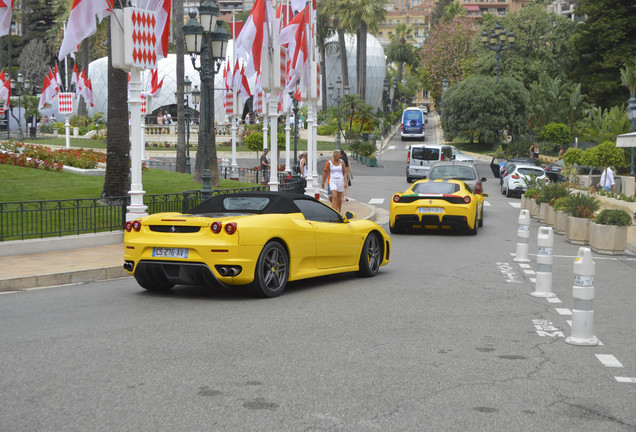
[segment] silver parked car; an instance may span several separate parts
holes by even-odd
[[[463,181],[471,190],[475,194],[483,194],[483,187],[482,183],[486,181],[486,177],[479,177],[475,164],[471,162],[453,161],[449,161],[447,162],[438,162],[432,165],[429,172],[429,179],[433,180],[440,179],[448,180],[449,179],[454,179]]]
[[[529,164],[513,163],[507,168],[501,188],[501,192],[510,198],[513,194],[517,195],[521,195],[526,191],[527,187],[526,179],[534,177],[547,183],[549,180],[544,169],[544,168]]]
[[[452,152],[455,161],[470,162],[475,162],[475,158],[466,154],[454,146],[450,145]]]

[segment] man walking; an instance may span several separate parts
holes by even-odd
[[[260,165],[262,172],[262,183],[269,183],[270,171],[270,165],[269,161],[267,157],[268,153],[268,149],[264,149],[262,154],[260,158]]]
[[[615,187],[615,182],[613,173],[612,169],[608,166],[606,166],[601,176],[600,183],[599,181],[598,185],[601,189],[605,191],[613,191]]]

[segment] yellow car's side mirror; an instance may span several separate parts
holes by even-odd
[[[357,218],[356,217],[355,213],[351,212],[352,211],[347,211],[345,214],[345,220],[349,220]]]

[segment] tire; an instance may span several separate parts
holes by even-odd
[[[402,227],[401,229],[397,224],[394,226],[393,227],[389,225],[389,227],[390,233],[394,234],[398,234],[403,232],[404,231]]]
[[[484,217],[484,210],[482,206],[481,218],[479,220],[478,226],[479,228],[483,227]]]
[[[409,184],[413,182],[413,178],[407,176],[406,179]]]
[[[473,236],[477,234],[478,228],[479,222],[478,224],[477,215],[478,217],[477,210],[475,216],[475,221],[474,226],[471,230],[467,223],[466,230],[467,234],[469,235],[473,235]]]
[[[285,289],[289,274],[289,259],[285,248],[279,243],[275,241],[271,241],[264,246],[260,254],[256,265],[253,286],[253,290],[258,296],[271,298],[281,295]]]
[[[377,233],[371,232],[365,240],[359,262],[359,275],[366,277],[371,277],[377,274],[383,258],[383,249],[381,240]]]
[[[506,197],[512,197],[512,194],[509,188],[506,188],[506,194],[505,192]]]
[[[168,291],[174,287],[174,284],[169,281],[163,272],[158,266],[150,265],[138,265],[138,266],[134,273],[134,277],[139,285],[147,290],[157,292],[163,292]]]

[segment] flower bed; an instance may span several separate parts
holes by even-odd
[[[0,158],[0,163],[7,164],[58,171],[62,169],[62,166],[69,166],[82,169],[93,169],[97,167],[99,163],[106,163],[106,154],[92,150],[74,149],[66,149],[52,150],[45,146],[36,145],[13,142],[4,142],[0,144],[0,151],[2,155]]]

